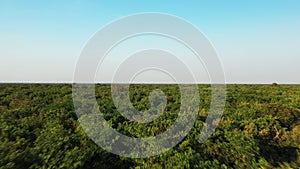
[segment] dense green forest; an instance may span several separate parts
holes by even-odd
[[[72,97],[72,85],[66,84],[0,84],[0,168],[129,168],[299,168],[300,164],[300,85],[228,85],[224,114],[214,134],[205,143],[199,144],[196,139],[200,133],[210,105],[210,85],[199,85],[200,101],[199,116],[194,126],[185,139],[172,149],[160,155],[148,158],[136,159],[121,157],[107,152],[92,141],[85,133],[79,123],[75,112]],[[176,118],[180,108],[180,92],[177,85],[130,85],[130,98],[133,105],[137,110],[146,110],[150,108],[148,96],[153,89],[161,89],[167,96],[167,104],[163,115],[149,124],[132,123],[126,119],[116,110],[111,97],[110,85],[96,85],[96,96],[99,108],[111,126],[120,132],[128,136],[137,137],[153,136],[166,130]]]

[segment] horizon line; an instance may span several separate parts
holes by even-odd
[[[288,82],[284,83],[274,82],[270,83],[264,82],[234,82],[216,83],[201,82],[197,83],[194,82],[190,83],[188,82],[184,83],[180,83],[162,82],[134,82],[130,83],[120,82],[112,82],[114,83],[108,82],[79,82],[61,81],[0,81],[0,84],[72,84],[70,85],[75,84],[160,84],[162,85],[167,84],[165,85],[188,84],[207,85],[216,84],[235,85],[270,85],[274,84],[283,85],[300,85],[300,83],[294,82]]]

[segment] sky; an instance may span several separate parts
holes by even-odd
[[[143,0],[118,1],[114,0],[99,1],[95,0],[56,0],[48,1],[26,0],[0,0],[0,82],[72,82],[75,68],[78,59],[83,48],[92,35],[106,25],[122,17],[143,12],[156,12],[174,15],[186,20],[198,28],[209,40],[216,50],[223,67],[227,83],[283,83],[300,83],[300,0],[294,0],[216,0],[193,0],[189,1],[165,0],[153,0],[149,1]]]

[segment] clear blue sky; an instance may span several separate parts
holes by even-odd
[[[85,0],[56,0],[48,1],[26,0],[0,0],[0,82],[28,81],[61,82],[68,82],[72,81],[75,65],[81,50],[86,42],[95,32],[108,23],[123,16],[145,12],[160,12],[175,15],[185,19],[195,25],[205,34],[215,47],[223,64],[227,83],[300,83],[300,0],[294,0],[197,0],[189,1],[163,0],[132,0],[128,1],[116,0],[97,1]]]

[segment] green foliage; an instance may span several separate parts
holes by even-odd
[[[143,159],[131,159],[117,156],[105,151],[94,143],[85,133],[78,122],[73,106],[71,85],[62,84],[0,84],[0,168],[225,168],[296,168],[300,166],[300,86],[294,85],[229,85],[227,91],[227,100],[224,114],[216,131],[205,143],[201,144],[197,142],[209,109],[211,97],[210,93],[211,89],[209,85],[199,85],[200,101],[199,117],[193,128],[182,142],[173,148],[160,155]],[[118,112],[112,100],[110,85],[97,85],[95,94],[99,107],[105,118],[113,128],[122,133],[134,137],[145,137],[154,136],[163,132],[169,128],[177,118],[181,102],[179,87],[175,85],[130,85],[130,100],[135,109],[146,112],[151,106],[148,96],[154,89],[159,89],[164,92],[168,101],[164,113],[152,122],[146,124],[133,122],[126,119]]]

